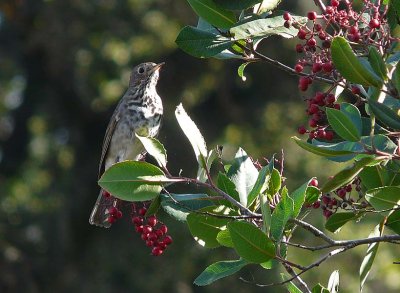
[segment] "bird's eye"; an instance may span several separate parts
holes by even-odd
[[[138,72],[138,73],[143,74],[145,70],[144,69],[143,67],[139,67]]]

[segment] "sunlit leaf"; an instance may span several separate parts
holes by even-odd
[[[228,229],[224,229],[226,230],[223,230],[218,233],[216,238],[219,244],[226,247],[230,247],[232,248],[234,247],[230,233]]]
[[[248,206],[250,206],[262,191],[268,183],[270,177],[269,173],[268,166],[264,166],[259,172],[257,179],[255,183],[248,196],[247,205]]]
[[[353,154],[353,152],[352,151],[344,150],[334,150],[330,144],[321,145],[317,146],[304,142],[298,138],[296,137],[292,137],[293,140],[302,148],[317,155],[327,157],[336,157]]]
[[[368,59],[374,71],[381,79],[386,80],[387,78],[387,69],[381,54],[380,54],[374,46],[370,46],[369,48],[369,52]]]
[[[225,29],[230,27],[236,22],[236,18],[234,13],[230,11],[226,10],[221,7],[217,5],[211,0],[187,0],[193,9],[196,13],[198,15],[214,26]]]
[[[151,156],[155,158],[158,164],[162,167],[166,167],[167,163],[167,155],[166,151],[164,147],[157,139],[149,137],[146,137],[140,136],[136,134],[136,136],[141,142],[146,150]]]
[[[399,205],[400,203],[400,186],[385,186],[368,190],[365,194],[365,199],[373,206],[375,210],[380,211],[391,209]],[[388,212],[383,213],[388,215]]]
[[[292,217],[294,209],[294,203],[292,198],[288,195],[282,196],[281,200],[276,206],[271,216],[271,222],[270,233],[272,238],[277,241],[281,239],[284,229],[289,219]]]
[[[240,259],[239,260],[223,261],[217,262],[209,266],[195,279],[194,284],[198,286],[205,286],[210,284],[222,278],[226,277],[235,273],[239,271],[243,267],[249,263],[246,260]]]
[[[332,272],[328,281],[328,285],[327,288],[330,293],[335,293],[339,292],[339,272],[340,271],[336,270]]]
[[[224,9],[235,10],[244,10],[253,6],[258,3],[262,2],[262,0],[214,0],[214,2]]]

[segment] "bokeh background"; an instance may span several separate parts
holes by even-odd
[[[322,181],[341,167],[322,160],[299,149],[289,138],[296,134],[296,127],[306,121],[302,96],[298,91],[296,78],[267,64],[252,64],[246,68],[246,83],[237,76],[238,60],[228,61],[196,59],[179,50],[174,41],[180,29],[187,24],[196,25],[197,18],[186,1],[160,0],[35,0],[0,0],[0,292],[7,292],[211,292],[285,292],[284,288],[261,288],[239,281],[239,275],[251,281],[265,283],[280,279],[278,271],[263,271],[252,265],[237,274],[207,287],[196,287],[191,283],[205,267],[215,261],[237,257],[224,248],[205,250],[194,242],[184,224],[174,221],[161,213],[160,217],[169,227],[174,243],[162,257],[152,257],[126,218],[107,230],[89,226],[88,217],[98,193],[97,170],[103,136],[115,104],[125,91],[132,66],[145,61],[165,62],[158,88],[165,104],[165,117],[159,138],[168,150],[170,171],[177,174],[181,169],[186,176],[193,176],[197,169],[192,150],[174,118],[175,107],[181,102],[200,128],[210,148],[220,143],[225,146],[228,159],[240,145],[255,158],[261,159],[285,151],[287,185],[292,189],[314,175]],[[325,285],[334,267],[340,269],[343,292],[356,292],[358,288],[358,270],[366,247],[359,247],[353,254],[349,253],[325,264],[304,276],[312,284],[320,281]],[[376,288],[388,292],[399,292],[398,266],[393,265],[394,250],[382,249],[378,254],[380,269],[373,270],[366,292],[375,292]],[[269,56],[293,65],[296,57],[292,42],[270,37],[260,49]],[[347,226],[338,236],[343,238],[367,236],[373,225],[369,221]],[[311,7],[313,1],[286,1],[280,8],[302,12]],[[304,265],[318,256],[294,250],[290,256]],[[322,226],[323,220],[319,210],[311,214],[316,225]],[[296,240],[314,242],[313,237],[301,232]]]

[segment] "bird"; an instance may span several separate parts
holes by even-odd
[[[129,85],[127,90],[120,100],[114,111],[106,130],[103,142],[101,156],[99,166],[99,179],[104,169],[104,171],[111,167],[115,163],[128,160],[132,160],[137,161],[143,159],[145,155],[145,149],[135,134],[142,136],[155,137],[158,135],[163,114],[163,107],[161,98],[157,92],[156,87],[159,77],[160,68],[166,63],[161,63],[145,62],[133,67],[130,77]],[[89,223],[100,227],[109,228],[113,222],[113,217],[110,218],[110,209],[115,208],[118,204],[118,199],[112,197],[106,190],[100,190],[97,200],[90,215]]]

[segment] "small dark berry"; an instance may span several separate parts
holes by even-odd
[[[325,62],[327,63],[322,64],[322,68],[324,72],[329,73],[332,71],[333,67],[332,63],[330,62]]]
[[[337,195],[341,198],[344,198],[345,197],[347,192],[345,191],[347,190],[342,188],[337,191]]]
[[[146,246],[151,247],[154,245],[154,242],[150,240],[147,240],[146,242]]]
[[[318,23],[314,25],[315,32],[316,31],[321,31],[322,29],[322,28],[321,24],[318,24]]]
[[[339,6],[339,0],[331,0],[331,6],[335,7]]]
[[[328,49],[331,47],[331,41],[329,40],[325,40],[322,44],[323,48]]]
[[[306,38],[307,32],[305,30],[301,29],[300,28],[297,35],[299,39],[304,40]]]
[[[171,236],[168,235],[164,238],[163,243],[167,245],[173,244],[172,243],[173,241]]]
[[[300,63],[296,64],[294,70],[295,68],[295,71],[299,73],[303,71],[304,67],[300,64],[298,64]]]
[[[118,210],[116,216],[117,220],[118,219],[122,218],[123,214],[120,210]]]
[[[141,233],[143,233],[143,227],[144,229],[143,225],[140,225],[135,227],[136,232]]]
[[[162,254],[163,252],[163,250],[158,247],[154,247],[152,250],[152,255],[154,256],[158,256]]]
[[[145,233],[142,233],[141,235],[141,239],[144,241],[148,240],[148,238],[149,234]]]
[[[296,45],[295,49],[297,53],[301,53],[305,50],[304,49],[302,44],[296,44]]]
[[[103,189],[102,194],[105,198],[110,198],[111,196],[111,195],[108,191],[104,190]]]
[[[325,99],[327,105],[328,104],[333,104],[336,100],[335,96],[332,94],[328,94]]]
[[[291,20],[291,16],[289,12],[284,12],[283,17],[283,19],[287,21]]]
[[[291,21],[285,21],[284,24],[285,29],[286,28],[290,28],[291,26]]]
[[[331,6],[327,6],[325,10],[326,14],[328,14],[329,15],[334,13],[334,8]]]
[[[375,29],[380,27],[380,22],[379,20],[375,18],[376,19],[372,19],[369,23],[369,27],[372,29]]]
[[[111,216],[110,215],[107,219],[107,222],[111,224],[115,223],[116,219],[115,217]]]
[[[143,227],[143,232],[144,234],[148,234],[148,233],[152,232],[152,227],[150,225],[146,225],[144,226]]]
[[[145,216],[145,215],[147,211],[147,209],[143,207],[144,208],[139,209],[139,215],[144,216]]]
[[[360,93],[361,92],[359,87],[358,86],[354,86],[354,84],[351,88],[352,93],[356,95],[359,95]]]
[[[143,222],[143,218],[137,216],[133,218],[132,217],[132,221],[136,226],[137,224],[137,226],[142,224]]]
[[[305,127],[304,126],[300,126],[298,129],[298,133],[301,134],[305,134],[307,131]]]
[[[166,225],[162,225],[159,229],[160,230],[164,233],[162,234],[166,234],[168,231],[168,229]]]
[[[312,206],[314,206],[312,207],[316,209],[320,208],[320,202],[318,201],[316,202],[314,202]]]
[[[318,180],[315,178],[314,178],[310,181],[309,185],[311,186],[318,187]]]
[[[334,135],[335,134],[331,131],[326,131],[325,138],[325,139],[329,141],[333,139]]]
[[[152,226],[153,228],[157,223],[157,218],[154,216],[152,216],[148,218],[147,221],[148,225]]]
[[[311,38],[307,41],[307,45],[311,47],[317,46],[316,45],[317,43],[315,38]]]
[[[307,16],[309,20],[315,20],[317,17],[317,13],[315,11],[311,11],[307,13]]]
[[[314,73],[316,73],[322,70],[322,66],[321,63],[314,63],[312,67],[313,74]]]
[[[318,38],[323,41],[326,40],[326,36],[327,37],[325,32],[324,31],[320,31],[318,34]]]
[[[111,207],[108,211],[109,214],[116,217],[118,212],[118,209],[115,207]]]

